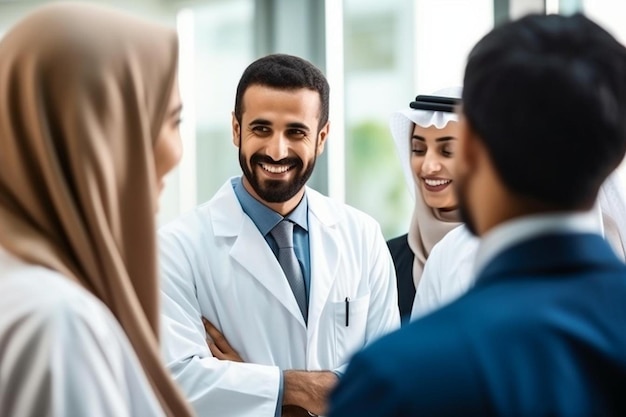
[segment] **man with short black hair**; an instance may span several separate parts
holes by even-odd
[[[164,227],[160,232],[161,266],[163,277],[163,350],[170,369],[200,416],[259,416],[324,414],[327,404],[327,396],[352,353],[378,337],[399,327],[394,267],[378,224],[364,213],[332,200],[305,186],[324,147],[328,133],[329,86],[321,71],[310,63],[295,56],[277,54],[260,58],[245,69],[238,86],[232,120],[233,141],[238,150],[243,176],[229,179],[210,201]],[[207,347],[203,315],[210,340]]]
[[[354,357],[331,400],[331,416],[504,416],[557,416],[626,415],[626,398],[623,394],[626,373],[626,268],[599,234],[592,214],[588,213],[605,178],[620,164],[626,151],[626,49],[607,32],[584,16],[532,16],[495,28],[476,45],[469,56],[465,74],[459,138],[457,184],[460,205],[468,228],[481,239],[475,266],[477,277],[475,286],[458,300],[369,346]]]

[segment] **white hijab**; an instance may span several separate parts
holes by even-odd
[[[451,230],[461,224],[458,211],[444,211],[429,207],[425,202],[422,196],[410,164],[411,152],[411,139],[415,124],[425,128],[434,126],[438,129],[442,129],[451,121],[458,121],[458,116],[454,113],[438,111],[416,110],[408,107],[392,114],[390,120],[390,127],[409,189],[414,197],[415,205],[408,234],[408,243],[414,255],[413,270],[413,280],[416,288],[422,273],[424,265],[434,245]],[[461,87],[453,87],[435,91],[434,95],[449,97],[461,98]]]

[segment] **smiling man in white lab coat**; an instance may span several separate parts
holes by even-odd
[[[321,414],[325,412],[327,395],[350,356],[366,344],[399,326],[394,266],[378,224],[367,215],[324,196],[306,186],[318,156],[322,153],[329,130],[328,116],[329,86],[323,74],[309,62],[290,55],[269,55],[252,63],[244,72],[238,86],[232,121],[233,142],[238,148],[243,176],[229,179],[211,200],[166,226],[160,232],[161,266],[163,278],[163,353],[171,371],[200,416],[260,416]],[[209,349],[201,317],[207,318],[223,335],[246,363],[236,362],[214,345]],[[286,220],[293,229],[293,243],[280,248],[273,228]],[[291,268],[284,259],[292,259]]]

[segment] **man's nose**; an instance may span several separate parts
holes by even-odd
[[[275,161],[278,161],[288,156],[289,143],[288,140],[282,132],[275,132],[272,136],[267,144],[266,150],[266,154],[270,157]]]

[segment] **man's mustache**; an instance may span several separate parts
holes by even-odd
[[[282,165],[286,165],[303,166],[303,163],[301,159],[296,157],[291,157],[283,158],[277,161],[267,155],[263,155],[255,154],[250,159],[251,164],[258,164],[262,163],[269,164]]]

